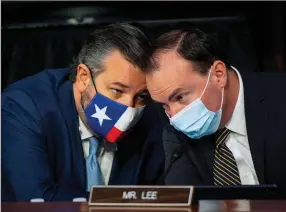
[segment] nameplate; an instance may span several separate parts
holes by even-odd
[[[93,186],[90,193],[89,202],[89,206],[140,206],[144,207],[149,206],[190,206],[191,204],[194,189],[193,186]]]

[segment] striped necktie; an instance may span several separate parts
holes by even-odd
[[[241,183],[237,166],[235,159],[232,153],[226,145],[225,140],[231,131],[226,128],[223,128],[218,131],[215,135],[216,146],[214,159],[213,170],[213,175],[214,185],[219,185],[223,186],[228,185],[240,185]]]
[[[97,150],[99,146],[99,142],[95,137],[91,137],[90,139],[90,143],[89,154],[86,160],[86,164],[87,180],[87,191],[89,192],[92,186],[95,185],[100,185],[104,184],[101,182],[103,182],[101,170],[96,156]]]

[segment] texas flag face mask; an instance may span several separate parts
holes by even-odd
[[[97,92],[91,101],[84,110],[86,117],[88,123],[91,129],[98,135],[102,137],[107,141],[112,142],[116,142],[120,137],[123,133],[135,125],[140,119],[143,113],[144,107],[136,108],[130,107],[119,103],[106,97],[98,92]]]

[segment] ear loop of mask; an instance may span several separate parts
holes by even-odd
[[[220,109],[222,109],[222,107],[224,99],[224,88],[222,88],[222,99]]]
[[[210,68],[208,78],[204,89],[199,99],[201,99],[203,95],[204,94],[209,82],[212,70],[212,68]]]
[[[91,77],[92,82],[95,89],[96,93],[98,92],[96,87],[95,84],[93,77],[92,71],[89,69],[89,70]]]
[[[203,91],[199,99],[201,99],[208,85],[210,78],[212,69],[210,68],[209,74],[208,77],[207,82]],[[219,111],[222,107],[224,98],[224,88],[222,88],[222,98],[220,107]]]
[[[88,69],[90,73],[91,78],[93,86],[94,86],[96,93],[98,93],[97,89],[95,85],[95,83],[93,77],[92,71],[89,69]],[[84,106],[81,100],[82,111],[83,110],[84,112]]]

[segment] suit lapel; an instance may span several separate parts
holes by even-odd
[[[213,165],[215,149],[214,136],[212,135],[208,136],[207,136],[201,139],[200,143],[201,145],[201,151],[203,152],[206,162],[206,163],[210,178],[208,178],[209,182],[209,184],[212,184],[213,182]]]
[[[72,147],[72,159],[71,163],[73,168],[74,168],[74,175],[78,175],[78,177],[80,180],[83,187],[85,187],[86,182],[85,175],[86,177],[85,170],[85,162],[82,143],[80,138],[78,114],[76,109],[74,100],[72,83],[68,80],[61,85],[60,86],[58,92],[58,99],[64,119],[66,123],[67,128],[69,135],[68,141]]]
[[[118,142],[118,150],[115,154],[113,164],[112,170],[109,182],[110,185],[120,184],[123,185],[136,185],[139,177],[139,173],[142,161],[140,156],[141,144],[142,137],[137,134],[133,133],[136,132],[140,132],[134,128],[134,129],[127,134],[127,136]]]
[[[198,140],[192,140],[182,133],[174,129],[170,126],[168,126],[168,131],[172,130],[171,131],[177,136],[173,137],[169,137],[168,142],[176,143],[178,147],[182,147],[183,152],[186,156],[195,166],[199,174],[203,180],[205,184],[212,184],[212,163],[213,158],[212,137],[208,136]],[[171,138],[172,140],[169,139]]]
[[[112,168],[108,184],[111,185],[115,185],[117,184],[117,180],[116,176],[118,171],[118,157],[116,152],[114,155],[114,157],[112,167]]]
[[[250,73],[241,73],[242,78],[244,87],[245,107],[245,114],[247,131],[250,149],[254,165],[258,179],[260,184],[265,184],[264,171],[264,156],[265,146],[264,144],[265,140],[267,117],[266,104],[266,100],[263,95],[262,92],[263,87],[261,86],[259,76],[258,74]]]
[[[208,184],[212,184],[213,180],[212,179],[212,173],[213,159],[214,153],[213,140],[212,136],[206,136],[202,138],[197,140],[189,140],[189,142],[193,143],[189,149],[190,155],[197,168],[201,175],[204,181],[204,183]]]

